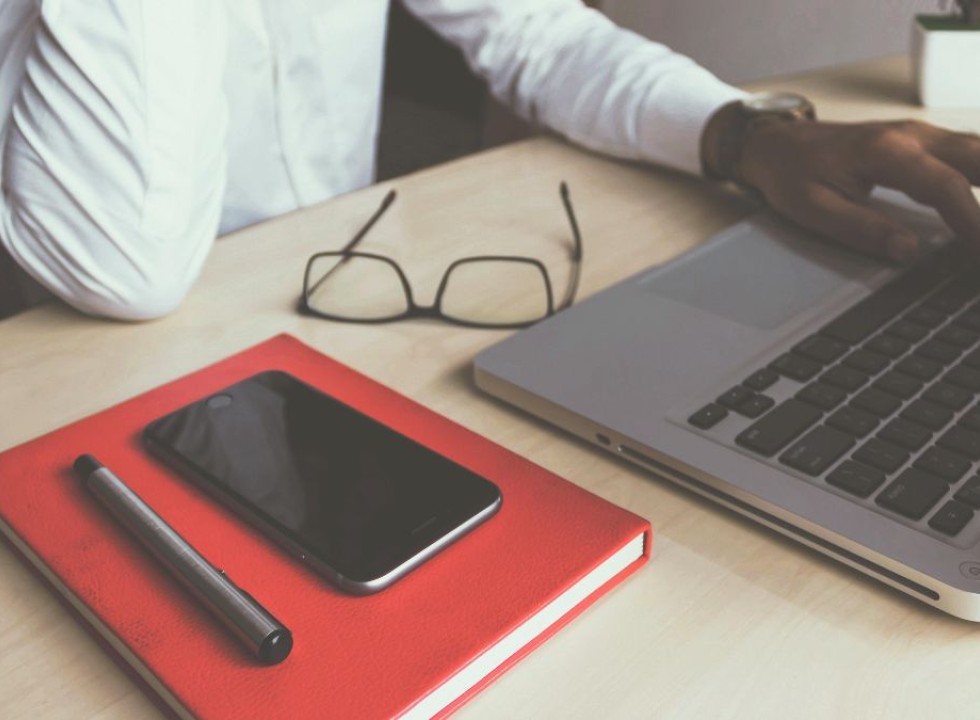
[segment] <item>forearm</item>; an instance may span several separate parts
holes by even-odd
[[[16,262],[52,293],[87,313],[132,319],[158,316],[172,310],[197,275],[216,232],[224,180],[224,140],[225,112],[221,84],[226,50],[221,3],[196,0],[169,3],[99,0],[87,3],[44,4],[8,125],[3,153],[4,202],[0,238]]]

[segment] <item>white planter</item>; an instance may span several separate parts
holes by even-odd
[[[926,107],[961,108],[980,108],[980,29],[926,29],[920,18],[915,19],[913,33],[913,54],[920,100]]]

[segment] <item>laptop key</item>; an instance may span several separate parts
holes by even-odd
[[[876,502],[883,507],[913,520],[921,519],[947,492],[947,484],[941,480],[914,468],[909,468],[902,473],[876,497]]]
[[[893,335],[910,342],[918,342],[925,338],[930,332],[928,327],[903,319],[893,323],[885,329],[886,333]]]
[[[717,398],[716,403],[752,419],[758,417],[771,408],[776,402],[771,398],[757,393],[739,384]]]
[[[701,429],[709,429],[725,418],[728,414],[728,410],[718,404],[710,403],[696,412],[687,419],[689,423]]]
[[[957,425],[971,430],[980,431],[980,406],[975,406],[959,418]]]
[[[825,477],[827,482],[852,494],[862,498],[867,497],[885,482],[886,475],[881,471],[847,459]]]
[[[855,444],[854,438],[837,430],[824,426],[819,426],[808,433],[789,448],[778,460],[783,463],[793,468],[812,476],[820,475]]]
[[[737,385],[720,396],[716,400],[717,403],[731,409],[736,409],[744,402],[750,398],[753,394],[751,390],[741,385]]]
[[[973,517],[974,513],[970,507],[955,500],[950,500],[936,513],[929,519],[929,526],[949,536],[956,536]]]
[[[775,405],[775,400],[768,396],[758,393],[753,393],[752,397],[746,400],[734,409],[740,414],[753,419],[760,416]]]
[[[980,476],[975,476],[967,481],[954,496],[954,498],[974,508],[980,509]]]
[[[863,346],[868,350],[895,359],[905,354],[911,347],[910,343],[900,338],[884,334],[882,334],[873,338]]]
[[[948,315],[957,312],[962,308],[964,303],[957,299],[943,296],[937,293],[937,295],[925,301],[924,305],[929,308]]]
[[[831,410],[841,403],[846,398],[847,393],[840,389],[829,385],[824,384],[818,381],[808,385],[798,392],[795,397],[818,407],[824,410]]]
[[[772,363],[770,367],[781,374],[798,381],[803,382],[807,382],[820,372],[822,366],[818,363],[803,357],[790,353],[786,353]]]
[[[967,348],[975,344],[980,338],[980,334],[971,330],[954,325],[950,325],[941,329],[936,333],[935,338],[940,341],[963,348]]]
[[[867,383],[870,378],[866,373],[841,365],[837,365],[826,371],[819,379],[820,381],[840,388],[849,392],[853,392]]]
[[[961,363],[953,368],[943,377],[943,381],[968,390],[974,393],[980,392],[980,370],[969,367]]]
[[[902,319],[934,329],[943,324],[947,318],[946,314],[937,310],[923,306],[919,306],[909,311]]]
[[[894,472],[908,461],[909,453],[896,445],[882,440],[872,438],[852,454],[852,459],[873,467],[880,469],[888,473]]]
[[[828,425],[858,438],[866,436],[878,426],[879,420],[875,415],[851,406],[845,406],[837,411],[826,420]]]
[[[793,352],[825,365],[836,360],[849,350],[848,345],[829,337],[818,334],[814,334],[808,337],[795,346]]]
[[[956,360],[962,353],[963,348],[932,338],[916,348],[915,354],[938,361],[944,364],[949,364]]]
[[[761,368],[744,380],[743,384],[754,390],[760,392],[769,388],[779,379],[779,375],[776,371],[769,368]]]
[[[814,406],[796,399],[788,399],[754,423],[736,437],[736,444],[765,456],[772,456],[819,420],[823,413]]]
[[[889,416],[897,410],[901,405],[901,401],[894,396],[873,388],[867,388],[854,397],[851,404],[878,416],[882,418]]]
[[[927,428],[902,418],[896,418],[890,422],[877,434],[877,438],[890,442],[912,451],[919,450],[932,438],[932,432]]]
[[[980,433],[955,426],[938,439],[937,444],[941,447],[960,453],[968,457],[973,461],[980,460]]]
[[[953,412],[948,408],[924,399],[917,399],[903,409],[900,416],[906,419],[920,424],[934,431],[942,429],[953,417]]]
[[[879,377],[872,385],[872,387],[905,400],[910,399],[922,389],[923,383],[919,380],[911,376],[896,370],[892,370]]]
[[[976,332],[980,332],[980,310],[975,308],[971,308],[958,315],[953,321],[956,325]]]
[[[976,287],[973,278],[968,275],[963,275],[950,281],[926,300],[924,304],[929,307],[935,308],[940,311],[950,313],[957,311],[975,297]]]
[[[895,369],[913,377],[926,381],[935,379],[943,370],[943,365],[937,362],[915,355],[909,355],[896,364]]]
[[[965,356],[962,361],[962,364],[973,368],[980,368],[980,348],[972,351]]]
[[[960,410],[966,406],[972,399],[973,395],[970,391],[939,381],[926,389],[922,396],[922,398],[932,401],[950,408],[954,410]]]
[[[854,369],[870,374],[877,374],[891,363],[888,357],[862,349],[858,349],[853,352],[843,360],[843,364]]]
[[[956,482],[968,472],[972,464],[970,460],[957,453],[939,448],[930,448],[914,461],[913,466],[919,469],[937,476],[950,483]]]

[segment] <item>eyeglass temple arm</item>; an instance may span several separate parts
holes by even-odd
[[[581,263],[583,255],[583,245],[577,221],[571,201],[569,189],[566,182],[562,181],[560,185],[560,193],[565,211],[570,225],[574,242],[571,254],[572,269],[567,290],[557,310],[561,310],[571,305],[577,292],[581,271]]]
[[[365,224],[343,248],[339,252],[345,254],[353,250],[356,245],[362,240],[391,205],[396,198],[396,191],[393,189],[386,194],[378,208]]]
[[[320,277],[307,293],[308,295],[314,292],[340,267],[350,259],[349,254],[363,239],[393,203],[397,195],[393,188],[386,194],[378,208],[365,224],[341,250],[337,251],[344,256],[341,260]]]

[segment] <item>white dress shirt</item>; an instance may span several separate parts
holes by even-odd
[[[52,293],[86,313],[132,319],[156,317],[174,309],[198,275],[216,235],[372,183],[383,75],[383,52],[388,0],[0,0],[0,240],[15,262]],[[741,95],[686,58],[619,28],[575,0],[404,0],[409,10],[463,50],[471,67],[487,80],[493,93],[524,117],[551,128],[578,143],[615,156],[650,161],[697,173],[699,139],[705,122],[719,106]]]

